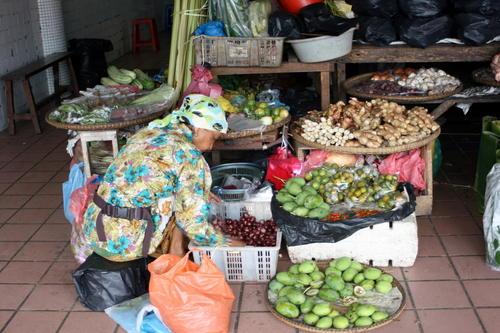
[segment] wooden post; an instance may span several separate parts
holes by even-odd
[[[36,109],[36,106],[31,87],[30,83],[29,78],[25,78],[23,81],[23,85],[25,94],[28,104],[30,111],[31,117],[35,130],[36,134],[41,134],[41,130]]]
[[[77,79],[75,71],[73,65],[72,60],[70,55],[67,59],[67,62],[70,74],[70,78],[73,92],[74,96],[78,96],[79,92],[79,88]]]
[[[347,101],[347,97],[343,84],[346,79],[346,64],[344,63],[337,63],[336,66],[336,71],[335,75],[336,81],[337,94],[336,98],[340,101]]]
[[[15,124],[14,103],[13,84],[13,80],[5,80],[5,91],[7,103],[7,111],[9,132],[10,136],[15,134]]]
[[[327,110],[330,104],[330,73],[329,71],[327,72],[320,72],[321,102],[321,106],[322,110]]]

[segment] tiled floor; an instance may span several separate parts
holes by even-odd
[[[90,312],[78,303],[69,273],[76,267],[68,247],[70,227],[64,218],[61,207],[61,184],[67,173],[69,159],[65,152],[65,133],[47,128],[42,136],[33,135],[28,123],[16,137],[0,134],[0,331],[8,333],[50,333],[55,332],[102,333],[123,332],[105,314]],[[474,210],[475,204],[470,188],[452,187],[441,183],[471,184],[474,162],[465,157],[469,152],[456,145],[467,141],[462,137],[442,136],[445,159],[442,172],[435,187],[434,216],[419,218],[420,252],[414,267],[401,269],[395,267],[390,271],[400,279],[409,295],[407,309],[399,319],[377,332],[418,333],[453,333],[500,332],[500,275],[484,265],[484,246],[481,232],[481,216]],[[233,309],[231,332],[244,333],[262,332],[299,333],[296,329],[281,324],[266,311],[264,285],[245,283],[232,286],[237,299]],[[288,263],[284,255],[279,266],[284,268]]]

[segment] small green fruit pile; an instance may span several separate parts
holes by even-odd
[[[351,327],[366,327],[389,318],[388,314],[380,310],[374,305],[358,303],[359,299],[369,290],[385,294],[392,290],[393,277],[377,268],[367,267],[358,262],[346,257],[342,257],[331,261],[325,270],[321,271],[313,260],[290,266],[288,271],[279,272],[269,284],[269,292],[278,297],[274,304],[275,310],[286,318],[301,320],[308,325],[323,329],[333,328],[338,329],[343,329]]]

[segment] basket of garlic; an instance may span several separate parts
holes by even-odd
[[[333,104],[325,111],[311,111],[304,117],[293,124],[291,128],[291,134],[296,141],[306,146],[313,148],[358,154],[389,154],[418,148],[426,145],[436,139],[440,133],[440,127],[433,119],[426,109],[422,107],[415,107],[408,109],[404,106],[397,103],[379,99],[366,102],[360,101],[352,97],[347,104],[340,102]]]

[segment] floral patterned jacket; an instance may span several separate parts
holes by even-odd
[[[131,137],[108,169],[98,190],[97,194],[110,204],[121,207],[151,207],[153,215],[154,233],[149,252],[153,253],[163,239],[166,226],[174,213],[177,226],[197,244],[214,246],[225,245],[227,241],[222,234],[215,230],[208,220],[210,208],[209,203],[209,195],[212,180],[209,167],[202,155],[192,142],[192,132],[184,125],[171,125],[166,128],[144,128]],[[140,258],[146,222],[116,218],[103,215],[103,221],[107,242],[99,242],[95,228],[99,209],[95,204],[91,202],[84,216],[84,223],[81,229],[80,242],[86,242],[90,245],[89,249],[104,257],[114,261],[126,261]]]

